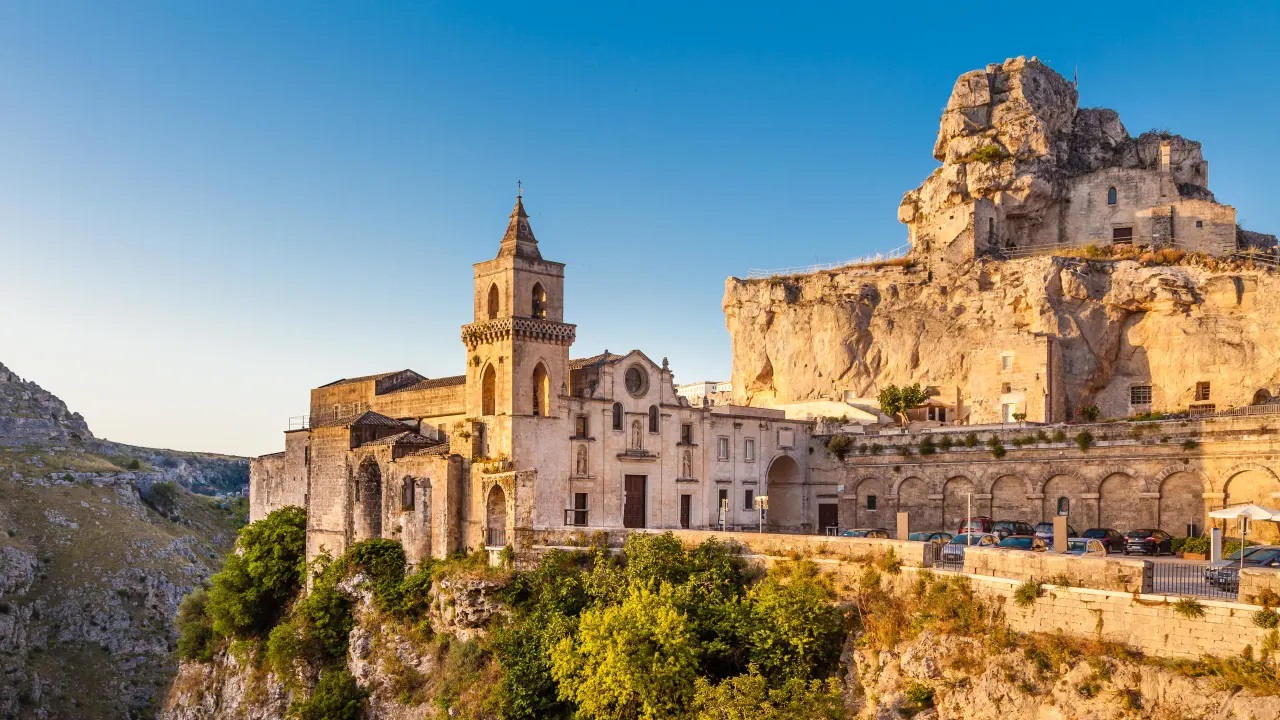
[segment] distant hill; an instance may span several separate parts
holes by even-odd
[[[244,518],[248,503],[238,494],[247,486],[248,463],[246,458],[128,446],[95,438],[83,417],[52,394],[0,365],[0,678],[0,718],[132,718],[152,715],[174,672],[174,618],[179,600],[220,567]],[[207,497],[228,492],[232,497]]]

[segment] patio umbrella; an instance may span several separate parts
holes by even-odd
[[[1210,512],[1209,517],[1220,519],[1235,519],[1246,518],[1250,521],[1265,520],[1280,521],[1280,511],[1274,510],[1250,503],[1242,505],[1233,506]],[[1241,533],[1240,569],[1243,570],[1245,540],[1246,528],[1242,523]]]

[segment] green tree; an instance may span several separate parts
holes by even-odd
[[[910,386],[898,386],[890,384],[882,389],[878,395],[878,399],[882,412],[888,416],[896,418],[905,425],[907,421],[906,411],[915,408],[927,401],[928,395],[921,387],[918,382]]]
[[[806,681],[795,677],[783,682],[777,688],[771,688],[756,667],[752,666],[748,674],[740,675],[713,685],[702,677],[697,680],[691,718],[695,720],[842,720],[846,717],[838,680],[831,678],[825,681]]]
[[[766,676],[773,679],[825,677],[835,670],[839,657],[843,625],[842,613],[834,606],[835,594],[830,582],[811,561],[776,564],[762,581],[748,593],[752,606],[752,624],[749,638],[752,659]]]
[[[206,611],[209,594],[201,587],[183,599],[179,606],[176,624],[179,632],[177,648],[179,656],[183,660],[211,661],[214,649],[214,637],[210,619]]]
[[[310,697],[304,701],[295,703],[290,710],[290,715],[301,720],[356,720],[360,717],[364,707],[367,694],[357,683],[353,676],[345,668],[323,670],[318,685]]]
[[[697,648],[686,617],[677,608],[669,585],[655,591],[642,586],[632,588],[621,604],[589,609],[582,614],[576,637],[564,637],[551,649],[552,673],[562,698],[577,703],[579,716],[588,720],[626,718],[656,720],[681,716],[691,699],[697,668]]]
[[[305,573],[305,542],[306,512],[299,507],[287,507],[273,512],[264,519],[247,526],[240,531],[234,551],[230,554],[223,569],[212,577],[207,606],[212,622],[213,631],[220,636],[265,636],[278,621],[286,608],[302,587]]]

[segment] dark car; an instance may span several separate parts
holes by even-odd
[[[982,516],[977,516],[968,518],[960,524],[957,535],[962,535],[968,533],[991,533],[994,526],[994,522],[990,517]]]
[[[993,523],[991,532],[998,535],[1003,539],[1015,535],[1035,535],[1034,528],[1028,523],[1022,521],[1004,520],[998,520]]]
[[[1219,568],[1217,573],[1210,580],[1211,584],[1223,590],[1231,592],[1237,592],[1239,588],[1239,571],[1241,566],[1248,568],[1280,568],[1280,549],[1269,548],[1264,550],[1250,553],[1245,556],[1243,561]]]
[[[943,532],[914,532],[909,534],[908,540],[913,541],[927,542],[939,544],[944,544],[951,540],[953,536],[951,533]]]
[[[1054,533],[1054,527],[1052,522],[1043,522],[1035,525],[1034,532],[1035,535],[1044,539],[1046,543],[1052,544]],[[1068,524],[1068,537],[1078,537],[1076,531]]]
[[[889,533],[886,529],[880,528],[862,528],[860,529],[849,529],[840,534],[843,537],[866,538],[875,538],[886,539],[890,537]]]
[[[1081,537],[1101,540],[1109,553],[1119,552],[1123,552],[1125,544],[1125,538],[1123,534],[1112,528],[1090,528],[1084,532]]]
[[[998,547],[1003,548],[1039,552],[1047,551],[1048,547],[1047,543],[1041,538],[1034,535],[1011,535],[1004,538],[998,543]]]
[[[1157,529],[1148,528],[1131,530],[1127,533],[1123,551],[1126,555],[1136,553],[1158,556],[1164,553],[1172,554],[1172,536],[1165,532]]]

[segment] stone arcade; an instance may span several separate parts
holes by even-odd
[[[495,258],[474,265],[474,320],[462,328],[466,374],[432,380],[410,370],[339,380],[311,391],[309,421],[285,433],[285,451],[254,460],[251,475],[251,520],[285,505],[308,508],[308,558],[341,553],[350,542],[379,537],[401,540],[411,560],[466,549],[530,546],[533,531],[569,528],[708,528],[724,526],[757,526],[754,496],[771,494],[770,526],[812,531],[837,524],[836,487],[809,482],[811,422],[787,420],[781,411],[727,405],[695,406],[676,393],[671,369],[637,350],[570,359],[576,327],[564,321],[564,264],[543,259],[521,199],[517,200]]]

